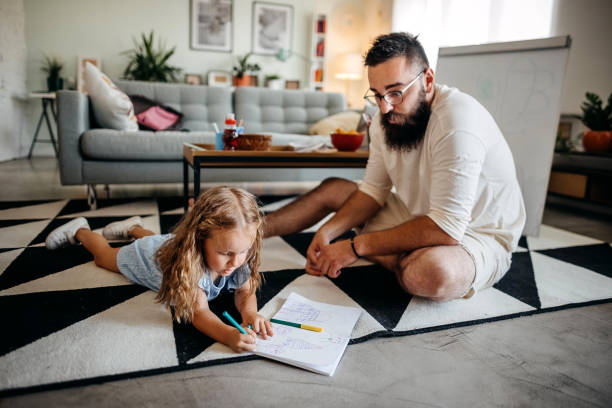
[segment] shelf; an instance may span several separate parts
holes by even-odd
[[[612,205],[612,190],[608,187],[612,185],[612,155],[597,155],[586,153],[555,153],[553,159],[548,189],[549,193],[553,193],[562,196],[568,197],[581,202],[608,205]]]
[[[325,79],[326,75],[325,70],[325,58],[327,43],[326,45],[327,21],[327,16],[324,14],[314,14],[312,19],[311,28],[311,48],[310,53],[311,67],[309,77],[309,86],[311,90],[322,91],[325,85]]]

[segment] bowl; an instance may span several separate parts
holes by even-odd
[[[363,141],[364,137],[364,133],[332,133],[331,138],[333,146],[337,148],[340,151],[354,151],[358,149],[361,145]]]
[[[266,151],[270,149],[272,139],[272,135],[256,134],[240,134],[237,140],[237,146],[238,150],[249,150]]]

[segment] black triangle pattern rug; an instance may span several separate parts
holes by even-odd
[[[178,198],[102,200],[97,211],[89,211],[85,200],[60,200],[0,202],[0,310],[5,329],[0,337],[0,396],[95,383],[260,358],[249,354],[239,355],[195,330],[190,324],[175,324],[169,311],[155,301],[153,292],[132,284],[121,276],[96,267],[91,256],[79,245],[52,252],[45,250],[44,239],[53,228],[79,216],[85,216],[93,229],[100,231],[107,223],[135,215],[142,216],[147,228],[159,233],[167,233],[182,215],[182,199]],[[261,266],[265,282],[257,297],[263,315],[272,316],[292,291],[313,300],[362,308],[363,312],[352,334],[351,344],[377,337],[401,336],[493,321],[612,301],[612,247],[607,243],[543,225],[539,237],[522,237],[510,270],[493,288],[485,290],[468,300],[435,303],[407,294],[400,290],[392,274],[378,266],[361,261],[348,268],[336,280],[305,275],[305,253],[315,228],[288,236],[265,239]],[[211,301],[211,309],[219,314],[224,310],[236,313],[230,295]],[[264,211],[274,210],[287,196],[261,196]]]

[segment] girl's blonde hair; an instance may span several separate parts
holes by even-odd
[[[255,197],[251,194],[241,189],[229,187],[217,187],[206,191],[200,196],[193,207],[173,229],[174,237],[166,241],[155,254],[163,274],[161,286],[156,298],[158,302],[163,303],[169,308],[173,304],[175,318],[179,323],[183,320],[190,322],[193,318],[199,281],[203,274],[204,256],[203,258],[204,242],[214,230],[223,229],[245,228],[252,225],[256,226],[256,237],[247,255],[246,263],[251,271],[249,281],[252,293],[261,285],[261,277],[259,273],[260,254],[263,232],[263,219]]]

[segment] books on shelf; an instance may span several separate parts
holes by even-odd
[[[322,16],[319,16],[316,22],[316,32],[319,33],[325,33],[326,31],[326,25],[325,16],[321,15]]]
[[[316,53],[315,53],[317,57],[323,57],[325,54],[325,40],[324,38],[320,38],[317,42],[316,49]]]

